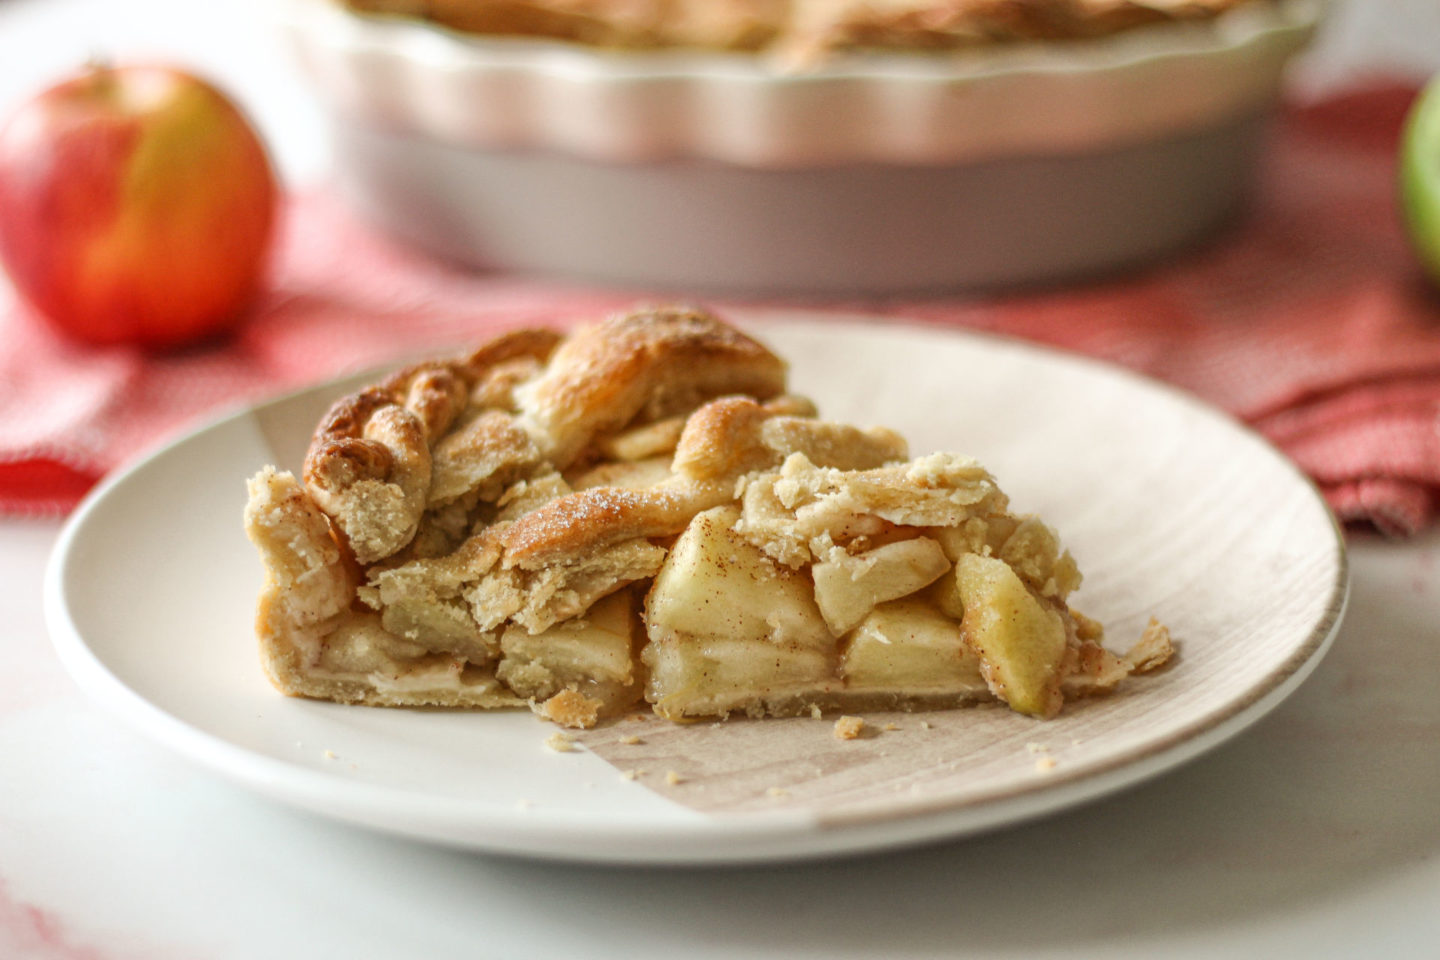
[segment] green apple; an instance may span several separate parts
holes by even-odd
[[[1400,159],[1400,193],[1405,220],[1412,245],[1432,279],[1440,284],[1440,75],[1429,84],[1412,107],[1404,129]]]

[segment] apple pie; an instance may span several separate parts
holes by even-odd
[[[800,58],[847,50],[952,50],[1019,42],[1050,42],[1092,38],[1157,23],[1210,20],[1236,6],[1264,0],[724,0],[384,0],[342,0],[351,9],[427,20],[455,30],[482,35],[543,38],[614,49],[680,48],[775,53]]]
[[[336,403],[314,431],[301,478],[268,466],[251,480],[244,523],[266,569],[256,622],[263,665],[275,685],[287,694],[378,706],[530,707],[558,723],[579,728],[647,704],[671,720],[740,714],[783,716],[823,710],[931,709],[995,699],[1033,717],[1053,717],[1067,698],[1110,691],[1129,674],[1155,668],[1171,654],[1168,634],[1156,623],[1124,657],[1106,650],[1100,625],[1068,607],[1080,571],[1048,525],[1014,513],[992,476],[971,459],[944,452],[913,458],[896,432],[824,421],[809,401],[786,391],[786,364],[758,342],[701,310],[669,308],[636,311],[563,335],[538,329],[509,333],[462,357],[412,366]]]

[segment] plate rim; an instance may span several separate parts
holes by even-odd
[[[963,837],[1047,816],[1149,781],[1233,739],[1287,699],[1319,664],[1340,630],[1352,588],[1344,533],[1314,481],[1255,429],[1187,391],[1104,360],[992,332],[953,327],[921,319],[778,307],[721,311],[749,331],[778,327],[898,331],[917,336],[966,339],[1078,366],[1155,391],[1247,435],[1304,485],[1330,522],[1335,573],[1322,614],[1288,657],[1235,699],[1228,699],[1165,736],[1079,770],[1055,770],[1033,786],[1004,785],[959,799],[941,797],[902,801],[884,809],[818,812],[801,809],[707,813],[673,822],[636,824],[538,808],[521,812],[474,801],[434,797],[398,786],[357,782],[242,747],[161,708],[116,675],[85,639],[69,612],[64,580],[74,545],[92,516],[118,488],[195,438],[255,416],[258,412],[371,374],[352,371],[256,401],[231,406],[157,447],[97,485],[68,518],[47,561],[43,585],[44,619],[61,664],[86,695],[146,736],[225,779],[276,800],[352,824],[466,849],[561,861],[635,865],[729,865],[832,857]],[[409,827],[375,816],[399,802],[439,819],[481,810],[497,819],[488,838],[439,836],[434,828]],[[348,793],[347,811],[328,808],[337,787]]]

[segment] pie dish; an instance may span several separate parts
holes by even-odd
[[[865,295],[991,288],[1065,280],[1153,260],[1217,230],[1239,210],[1288,61],[1306,45],[1325,8],[1321,0],[1255,0],[1224,6],[1175,2],[1157,7],[1220,12],[1203,18],[1165,19],[1089,38],[986,43],[943,50],[922,36],[909,49],[884,38],[899,28],[869,31],[870,47],[835,40],[798,70],[791,56],[701,47],[603,47],[540,36],[470,34],[412,17],[360,13],[328,0],[281,0],[281,27],[332,120],[338,188],[356,210],[394,235],[458,263],[695,295],[748,294]],[[1096,2],[1085,9],[1141,10],[1139,4]],[[903,10],[899,2],[843,7],[850,10]],[[1039,7],[1027,0],[994,5],[994,10]]]
[[[809,400],[786,393],[785,363],[761,344],[702,310],[657,307],[614,317],[564,337],[542,329],[511,332],[457,359],[413,365],[335,403],[315,430],[301,479],[268,466],[251,481],[244,520],[267,570],[257,622],[262,659],[275,686],[288,694],[381,706],[432,705],[489,708],[526,705],[561,725],[586,728],[645,702],[666,719],[948,707],[994,698],[1035,717],[1054,717],[1067,697],[1109,692],[1129,674],[1159,666],[1171,655],[1168,633],[1155,623],[1123,658],[1104,649],[1102,627],[1067,605],[1081,574],[1052,529],[1034,517],[1016,516],[992,476],[971,459],[944,452],[913,458],[894,431],[822,421]]]

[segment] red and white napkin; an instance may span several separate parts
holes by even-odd
[[[1315,478],[1340,518],[1398,534],[1414,533],[1433,522],[1440,499],[1440,292],[1427,285],[1404,242],[1395,207],[1395,156],[1401,122],[1415,90],[1384,85],[1283,112],[1268,148],[1254,202],[1241,224],[1214,240],[1154,268],[1100,283],[996,298],[806,304],[1010,334],[1110,360],[1184,387],[1254,425]],[[0,513],[53,514],[68,510],[101,476],[216,409],[425,349],[478,340],[504,328],[591,318],[653,297],[643,293],[587,290],[503,276],[461,273],[392,244],[350,218],[327,194],[315,193],[291,199],[269,291],[240,330],[222,341],[170,354],[85,347],[61,340],[14,303],[0,308]]]

